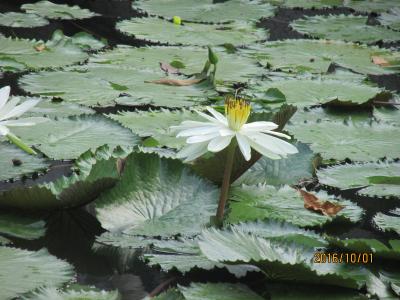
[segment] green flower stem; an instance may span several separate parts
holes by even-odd
[[[8,133],[6,136],[10,142],[16,145],[17,146],[21,149],[28,153],[33,155],[37,155],[37,154],[34,150],[24,143],[23,142],[23,141],[13,134],[12,133]]]
[[[236,144],[233,140],[228,147],[225,169],[224,172],[219,201],[217,212],[216,216],[217,222],[222,223],[222,222],[224,215],[224,211],[228,196],[230,184],[230,180],[231,176],[235,153],[236,148]]]

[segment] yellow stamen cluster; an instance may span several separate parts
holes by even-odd
[[[232,130],[238,131],[247,121],[251,110],[251,106],[249,102],[243,99],[238,98],[228,97],[225,101],[225,114],[227,118],[229,126]]]

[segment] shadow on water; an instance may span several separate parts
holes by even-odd
[[[97,251],[92,249],[96,236],[104,232],[94,215],[92,205],[54,212],[46,214],[47,232],[45,237],[33,242],[14,239],[16,246],[34,250],[45,247],[53,254],[72,263],[77,271],[77,283],[94,285],[102,289],[119,289],[125,300],[141,299],[149,293],[160,290],[173,283],[187,284],[191,281],[219,281],[223,277],[225,281],[236,282],[236,278],[224,269],[211,271],[194,270],[184,277],[177,273],[164,274],[155,268],[150,268],[143,262],[138,259],[136,253],[123,253],[117,249],[107,248]],[[130,0],[72,0],[68,1],[52,0],[54,2],[80,6],[102,15],[84,20],[51,20],[48,25],[33,29],[0,27],[0,33],[10,37],[49,40],[55,30],[62,30],[67,36],[83,31],[107,40],[111,48],[121,43],[137,47],[151,44],[122,34],[114,28],[117,21],[147,15],[133,9]],[[387,212],[398,203],[398,199],[388,199],[384,201],[356,196],[353,190],[341,194],[367,210],[362,222],[356,225],[331,223],[325,227],[326,231],[341,238],[374,238],[386,243],[394,235],[381,233],[372,225],[371,220],[377,211]],[[278,9],[276,16],[258,21],[258,26],[270,30],[270,41],[291,38],[297,39],[305,37],[289,28],[288,24],[293,20],[304,16],[354,13],[352,9],[342,8],[331,9]],[[28,186],[42,182],[54,180],[71,172],[71,162],[53,161],[50,170],[45,174],[35,174],[31,177],[13,182],[0,182],[0,191],[23,185]],[[383,75],[379,76],[370,76],[371,80],[381,86],[391,90],[400,91],[400,79],[398,75]],[[17,84],[19,78],[23,73],[0,74],[0,86],[11,85],[13,94],[27,95]],[[0,4],[0,12],[19,11],[22,4],[36,2],[24,0],[3,0]],[[256,290],[266,286],[262,275],[250,272],[243,281]],[[121,106],[106,109],[95,108],[98,113],[114,112],[133,109]],[[369,22],[373,22],[376,16],[369,16]],[[377,43],[381,48],[389,45]],[[148,110],[148,105],[139,109]],[[215,2],[223,2],[227,0],[215,0]],[[395,43],[389,46],[399,46]],[[329,193],[338,193],[333,190]]]

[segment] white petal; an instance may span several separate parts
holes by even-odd
[[[261,132],[266,133],[268,134],[277,136],[282,137],[287,139],[291,139],[291,136],[278,132],[272,131],[263,131]]]
[[[188,129],[190,128],[204,126],[215,126],[215,124],[213,123],[208,122],[190,121],[183,121],[180,125],[174,126],[170,126],[170,130],[173,131]]]
[[[226,125],[227,126],[228,126],[228,122],[225,116],[211,107],[207,106],[206,109],[218,120],[222,123]]]
[[[230,143],[232,139],[233,136],[226,136],[222,137],[220,136],[213,139],[212,139],[208,145],[208,150],[212,152],[218,152],[222,150],[227,147]]]
[[[259,144],[264,148],[268,149],[273,152],[280,155],[284,156],[284,157],[288,154],[293,154],[298,152],[297,148],[291,144],[278,138],[266,134],[260,133],[255,133],[253,134],[247,135],[249,139],[250,139]]]
[[[7,127],[3,126],[0,124],[0,136],[4,136],[8,134],[9,133],[9,129]]]
[[[219,129],[219,134],[222,136],[231,136],[235,134],[235,132],[228,127],[224,128]]]
[[[44,122],[49,121],[49,119],[41,117],[29,117],[31,118],[26,118],[13,120],[1,121],[0,122],[1,125],[14,126],[30,126],[35,125],[35,124]]]
[[[4,120],[6,119],[13,118],[17,117],[21,115],[32,108],[37,104],[41,101],[40,100],[32,99],[30,100],[28,100],[19,105],[15,107],[9,112],[5,115],[0,117],[0,120]]]
[[[12,97],[0,110],[0,118],[5,115],[9,113],[15,106],[17,106],[20,101],[20,98],[18,97]]]
[[[216,132],[214,133],[203,135],[198,135],[189,137],[186,141],[189,144],[197,143],[202,142],[208,141],[220,135],[218,134],[220,133]]]
[[[6,86],[0,89],[0,111],[3,106],[4,106],[7,101],[9,97],[10,91],[10,86]]]
[[[278,126],[278,125],[272,122],[260,121],[256,122],[254,122],[245,124],[242,126],[242,130],[250,132],[250,131],[254,131],[273,130],[279,127]]]
[[[211,116],[199,111],[195,110],[199,115],[213,123],[220,124],[224,124],[221,122],[217,119]]]
[[[187,162],[195,159],[201,156],[207,152],[207,143],[197,143],[199,144],[195,144],[184,147],[182,150],[177,153],[176,157],[179,158],[187,158],[183,161]]]
[[[204,126],[187,129],[182,131],[177,134],[177,137],[187,137],[197,135],[202,135],[214,133],[219,131],[219,127],[214,125],[215,126]]]
[[[282,158],[281,156],[273,152],[266,148],[249,138],[248,140],[250,144],[251,147],[261,154],[271,159],[278,159]]]
[[[236,133],[236,138],[240,149],[246,161],[249,161],[251,157],[251,150],[249,142],[248,143],[247,138],[239,133]]]

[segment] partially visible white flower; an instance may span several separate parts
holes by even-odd
[[[19,104],[21,98],[17,97],[13,97],[10,101],[8,101],[11,87],[7,86],[0,89],[0,136],[6,136],[11,133],[8,127],[19,126],[31,126],[35,124],[41,122],[49,120],[41,117],[33,117],[16,119],[27,111],[34,107],[40,100],[32,99]]]
[[[178,132],[177,137],[186,137],[187,146],[177,153],[177,158],[185,158],[185,162],[194,160],[209,151],[214,152],[218,152],[226,148],[231,142],[233,138],[236,138],[237,144],[245,159],[249,161],[251,157],[251,148],[263,155],[273,159],[286,158],[288,154],[293,154],[298,152],[297,148],[291,144],[274,136],[290,139],[290,136],[278,132],[272,131],[279,126],[273,122],[259,121],[246,124],[251,110],[251,106],[247,101],[240,99],[228,98],[225,103],[225,116],[210,107],[206,107],[210,115],[197,111],[198,114],[208,120],[208,122],[190,121],[184,121],[178,126],[172,126],[171,129]]]

